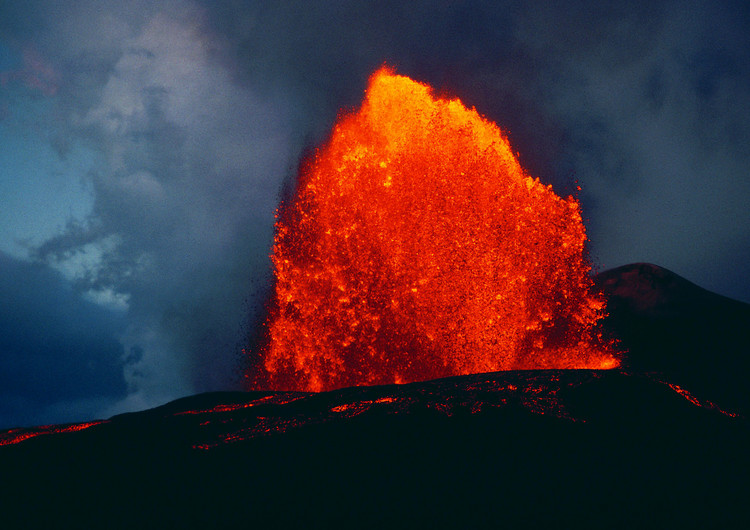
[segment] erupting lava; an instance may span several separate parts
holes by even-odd
[[[262,353],[265,385],[277,389],[322,391],[346,386],[411,382],[448,376],[512,369],[607,369],[619,365],[616,349],[596,332],[596,323],[603,315],[604,299],[591,292],[590,265],[584,255],[585,231],[578,202],[572,197],[562,198],[523,171],[501,129],[458,101],[433,98],[430,88],[383,67],[372,76],[360,111],[340,118],[329,142],[304,165],[295,198],[278,211],[272,259],[276,274],[275,297],[267,324],[268,341]]]

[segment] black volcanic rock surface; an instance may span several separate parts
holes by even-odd
[[[695,391],[688,382],[701,383],[700,373],[721,379],[719,361],[701,362],[701,355],[727,356],[742,352],[745,306],[709,293],[653,265],[636,265],[599,275],[597,284],[611,295],[609,325],[623,332],[623,344],[633,351],[623,370],[497,372],[402,385],[349,388],[319,394],[294,392],[209,393],[182,399],[152,410],[122,415],[91,425],[58,426],[0,432],[0,528],[686,528],[750,528],[750,426],[746,416],[735,414],[727,404],[742,397],[746,387],[739,374],[724,375],[722,381],[740,386],[723,395],[714,381]],[[710,334],[713,324],[727,334],[722,352],[712,354]]]
[[[640,263],[625,266],[603,272],[595,277],[596,285],[607,295],[609,316],[605,322],[606,328],[621,341],[627,351],[626,368],[638,372],[658,372],[671,382],[683,385],[699,396],[713,400],[726,407],[750,413],[750,394],[747,379],[750,372],[750,305],[712,293],[663,268],[650,264]]]
[[[750,508],[747,504],[750,432],[746,419],[728,416],[713,408],[696,405],[662,382],[622,372],[547,371],[481,374],[408,385],[352,388],[326,393],[212,393],[187,398],[150,411],[123,415],[74,433],[44,434],[1,447],[3,527],[140,528],[265,528],[354,527],[358,528],[599,527],[613,528],[672,527],[743,527],[750,522]]]

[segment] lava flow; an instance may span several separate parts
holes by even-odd
[[[458,101],[433,97],[430,88],[384,67],[371,76],[364,103],[358,112],[341,116],[328,143],[306,162],[301,172],[296,196],[278,211],[272,259],[276,275],[275,294],[267,327],[267,343],[262,352],[261,376],[253,377],[270,389],[323,391],[347,386],[413,382],[454,375],[517,369],[608,369],[619,365],[617,349],[597,332],[597,322],[604,314],[604,299],[591,291],[590,266],[583,252],[586,237],[579,204],[574,197],[562,198],[522,169],[501,129]]]

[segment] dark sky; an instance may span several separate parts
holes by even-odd
[[[407,76],[433,85],[438,93],[458,97],[504,128],[528,171],[567,195],[579,183],[593,261],[599,270],[641,260],[663,265],[701,286],[750,302],[750,9],[742,1],[553,2],[449,1],[268,2],[173,0],[0,1],[0,426],[81,420],[157,405],[185,394],[239,387],[237,353],[250,324],[260,316],[256,301],[267,288],[273,216],[281,188],[293,177],[302,153],[324,140],[340,109],[358,106],[369,74],[385,61]]]

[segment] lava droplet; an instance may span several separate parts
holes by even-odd
[[[616,348],[598,333],[596,323],[604,314],[604,299],[591,291],[590,266],[583,251],[586,237],[579,204],[574,197],[563,198],[524,172],[500,129],[457,100],[434,98],[430,88],[384,67],[372,75],[361,110],[338,119],[329,142],[308,159],[301,172],[296,196],[278,211],[272,259],[277,280],[259,371],[250,378],[272,389],[324,391],[347,386],[412,382],[454,375],[516,369],[608,369],[620,365]]]

